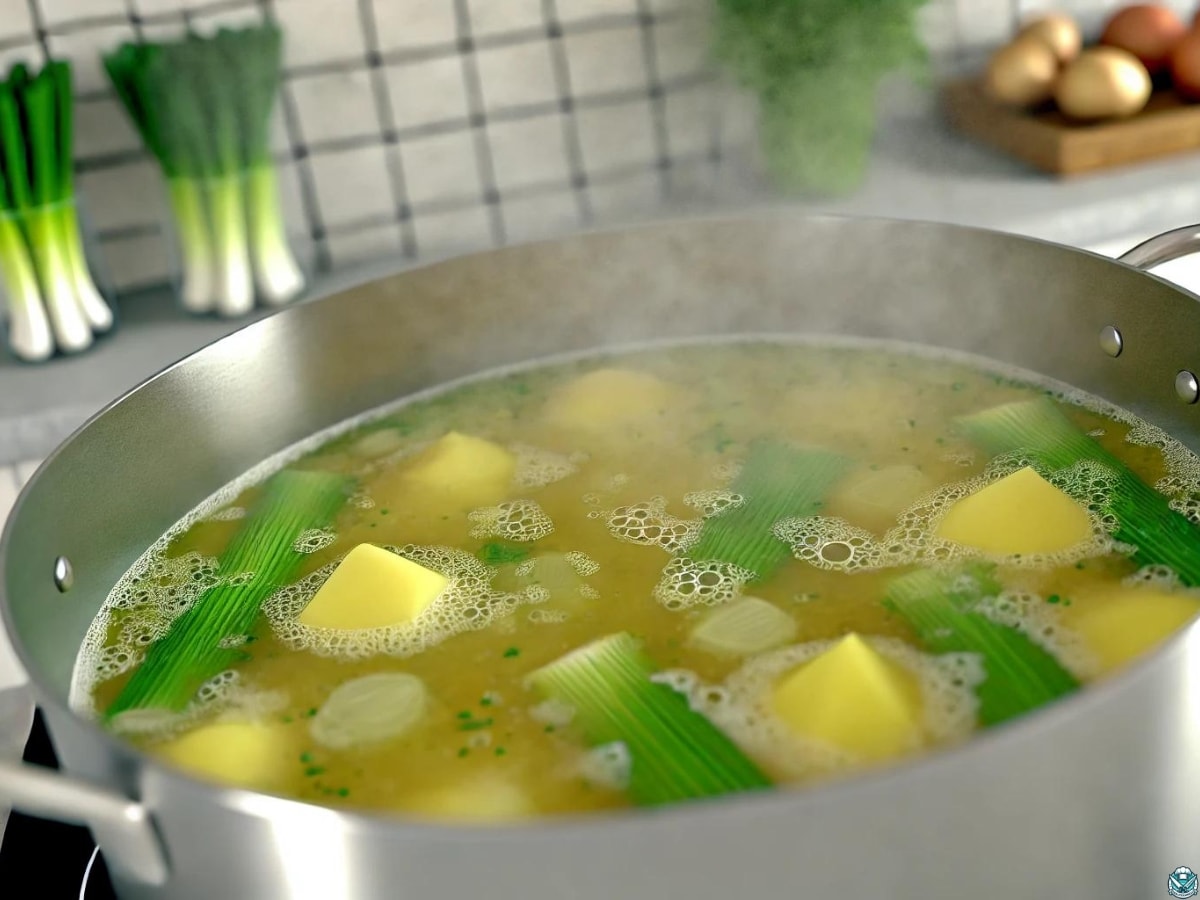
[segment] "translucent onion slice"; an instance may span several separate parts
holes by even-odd
[[[791,642],[797,634],[797,626],[794,620],[783,611],[767,601],[756,597],[747,596],[720,607],[707,614],[693,630],[690,641],[693,646],[714,654],[745,656],[765,651]]]
[[[421,678],[405,673],[381,673],[358,678],[344,683],[334,690],[312,719],[309,730],[313,739],[322,746],[337,750],[378,743],[398,737],[410,730],[425,716],[429,705],[428,691]]]

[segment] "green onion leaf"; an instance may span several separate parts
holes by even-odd
[[[630,635],[621,633],[593,642],[532,673],[529,683],[545,697],[571,705],[575,712],[574,720],[591,746],[622,742],[627,749],[631,760],[629,795],[638,805],[656,805],[769,787],[771,782],[726,735],[701,714],[691,709],[686,698],[669,686],[650,680],[657,668]]]
[[[1200,529],[1183,515],[1170,507],[1168,498],[1147,485],[1121,461],[1071,422],[1049,397],[1001,405],[958,420],[959,425],[968,438],[993,455],[1013,453],[1027,456],[1052,473],[1086,461],[1101,465],[1111,473],[1115,481],[1107,493],[1107,512],[1117,523],[1112,536],[1119,542],[1134,547],[1132,559],[1140,565],[1163,565],[1169,567],[1186,586],[1200,586]]]
[[[986,679],[976,687],[981,725],[992,725],[1018,716],[1074,691],[1080,684],[1052,655],[1015,628],[994,621],[978,610],[979,601],[999,593],[1000,587],[993,577],[994,567],[987,564],[972,564],[951,572],[919,570],[894,579],[888,587],[885,604],[909,621],[925,648],[934,653],[976,653],[982,657]]]
[[[329,473],[284,470],[269,481],[260,500],[219,559],[217,585],[207,590],[173,622],[168,632],[150,647],[145,658],[105,714],[109,718],[132,708],[162,708],[179,712],[190,702],[202,684],[235,663],[239,651],[221,645],[226,638],[250,633],[264,599],[291,580],[305,556],[294,547],[302,532],[327,526],[350,494],[353,479]]]

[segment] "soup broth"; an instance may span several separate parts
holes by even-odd
[[[750,341],[660,347],[554,363],[460,383],[320,436],[220,492],[150,548],[112,591],[77,660],[73,703],[146,750],[198,776],[325,804],[463,821],[499,821],[650,803],[765,785],[805,785],[959,742],[1115,671],[1189,621],[1200,607],[1187,557],[1200,490],[1196,459],[1159,431],[1092,399],[981,363],[882,344],[837,345]],[[288,515],[289,497],[272,499],[276,473],[323,473],[338,487],[324,512]],[[589,652],[636,652],[649,694],[617,692]],[[1024,419],[1052,414],[1072,428],[1074,453],[1041,443],[1046,424]],[[1182,551],[1147,549],[1162,528],[1179,533]]]

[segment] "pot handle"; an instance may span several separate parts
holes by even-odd
[[[0,800],[28,815],[89,827],[110,865],[142,883],[160,886],[166,882],[168,871],[165,854],[149,813],[144,806],[125,797],[46,768],[25,763],[0,762]]]
[[[1200,225],[1191,225],[1160,234],[1149,239],[1131,249],[1116,260],[1139,269],[1147,270],[1179,258],[1200,252]]]

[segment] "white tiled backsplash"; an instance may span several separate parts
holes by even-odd
[[[78,183],[89,229],[102,249],[102,273],[119,289],[164,281],[175,267],[158,171],[142,151],[102,75],[98,54],[126,40],[177,35],[189,24],[199,29],[273,16],[286,28],[286,78],[274,131],[290,230],[321,266],[337,268],[367,258],[434,256],[650,214],[670,203],[706,204],[729,198],[727,172],[753,160],[754,103],[719,79],[708,57],[710,0],[0,0],[0,67],[22,58],[37,64],[46,52],[72,59],[76,70]],[[1003,41],[1023,15],[1048,5],[1044,0],[931,0],[921,14],[923,32],[936,57],[953,60]],[[1114,2],[1060,0],[1093,27]]]

